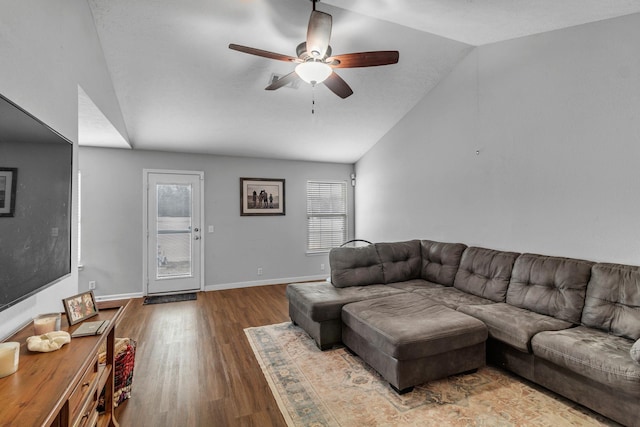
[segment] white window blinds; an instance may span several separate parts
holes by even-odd
[[[314,252],[327,251],[334,247],[338,247],[347,240],[347,182],[307,181],[307,218],[308,252]]]

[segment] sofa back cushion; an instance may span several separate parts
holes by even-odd
[[[582,323],[586,326],[604,330],[614,335],[636,340],[640,339],[640,267],[625,265],[600,263],[593,265],[591,271],[591,278],[587,286],[585,303],[582,315]]]
[[[352,247],[332,248],[329,254],[329,259],[331,271],[331,281],[334,286],[341,288],[353,286],[359,286],[385,283],[384,280],[382,265],[375,246],[372,245],[361,247]]]
[[[476,247],[469,247],[464,251],[454,282],[453,286],[467,293],[498,302],[504,302],[513,266],[515,261],[519,254],[512,252],[506,252]]]
[[[580,320],[583,307],[587,284],[590,278],[593,262],[575,259],[529,254],[523,254],[516,260],[507,293],[506,301],[508,304],[577,324]]]
[[[462,255],[467,246],[460,243],[445,243],[426,240],[421,240],[421,278],[430,282],[440,284],[446,286],[452,286],[461,260]]]
[[[378,252],[382,265],[385,284],[406,281],[420,278],[421,267],[422,263],[421,258],[421,249],[419,240],[412,240],[412,241],[388,243],[376,243],[375,246]]]

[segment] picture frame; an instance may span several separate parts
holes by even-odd
[[[71,326],[83,321],[98,314],[98,308],[95,301],[95,297],[93,291],[88,291],[64,299],[62,300],[70,327]]]
[[[240,177],[240,216],[264,216],[285,215],[285,179],[257,178],[252,178]]]
[[[0,167],[0,217],[14,217],[15,213],[15,207],[17,183],[17,168]]]

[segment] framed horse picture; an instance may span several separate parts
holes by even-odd
[[[240,212],[241,216],[256,216],[285,215],[285,179],[253,178],[240,178]]]

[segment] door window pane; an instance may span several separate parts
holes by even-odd
[[[192,228],[192,186],[188,184],[157,184],[156,188],[157,194],[157,264],[156,279],[180,276],[192,276],[192,255],[191,250]]]

